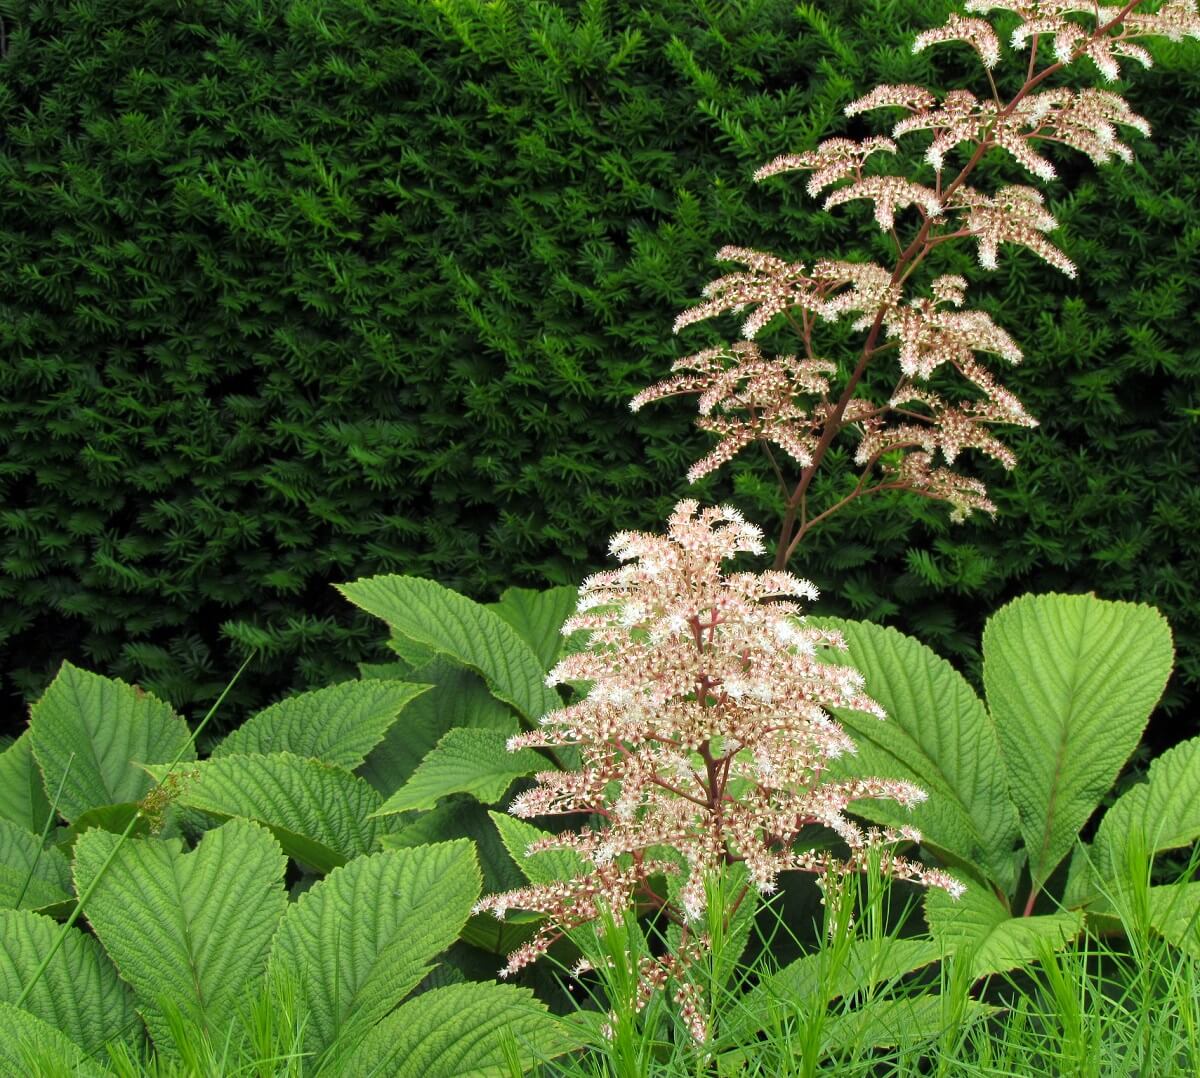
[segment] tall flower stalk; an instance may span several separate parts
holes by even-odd
[[[988,20],[952,14],[945,25],[918,35],[913,51],[955,41],[973,49],[982,64],[988,95],[956,89],[940,97],[916,85],[882,85],[844,107],[847,117],[878,110],[900,111],[888,137],[833,138],[804,153],[781,155],[755,172],[756,181],[791,171],[809,172],[808,194],[826,194],[826,210],[860,199],[873,203],[875,223],[894,241],[894,264],[822,260],[811,266],[736,246],[723,247],[716,257],[746,266],[707,285],[704,302],[679,315],[674,330],[727,311],[750,311],[741,326],[745,340],[677,360],[673,377],[636,395],[631,408],[676,394],[699,393],[700,428],[720,435],[720,443],[687,473],[691,482],[713,471],[755,440],[763,443],[770,455],[786,506],[773,565],[783,570],[809,531],[846,505],[870,494],[899,489],[950,503],[954,520],[978,510],[995,512],[982,482],[951,469],[964,449],[977,449],[1011,470],[1017,459],[992,431],[993,426],[1037,424],[981,360],[986,355],[1015,364],[1022,359],[1017,343],[983,311],[963,309],[968,284],[960,275],[937,275],[912,296],[919,272],[934,251],[953,240],[972,240],[984,269],[995,269],[1002,245],[1020,245],[1073,278],[1076,267],[1045,235],[1057,226],[1033,185],[1005,185],[990,194],[967,183],[991,150],[1008,155],[1036,180],[1051,180],[1056,169],[1040,151],[1053,143],[1078,150],[1100,164],[1133,157],[1122,130],[1149,135],[1149,124],[1111,90],[1049,88],[1052,77],[1086,60],[1111,82],[1128,59],[1149,67],[1152,61],[1141,39],[1200,37],[1196,0],[1168,0],[1152,12],[1136,0],[1115,7],[1082,0],[967,0],[969,13],[1003,11],[1018,18],[1009,43],[1029,53],[1024,82],[1012,97],[1003,101],[992,73],[1003,55],[1000,38]],[[859,477],[851,490],[830,505],[810,506],[813,481],[832,445],[843,433],[855,439]],[[832,362],[820,352],[819,327],[852,313],[866,340],[852,365]],[[916,135],[930,135],[918,180],[871,171],[898,152],[897,140]],[[753,339],[781,317],[795,329],[803,351],[795,355],[767,357]],[[900,370],[886,399],[872,399],[861,392],[868,368],[895,349]],[[788,480],[770,446],[774,444],[801,469],[795,483]],[[951,158],[966,159],[956,172]]]
[[[960,882],[893,849],[921,838],[914,829],[862,828],[845,813],[857,801],[881,797],[911,807],[926,795],[910,783],[881,779],[833,780],[830,763],[855,747],[831,713],[841,708],[883,716],[858,672],[821,654],[846,648],[839,634],[806,625],[797,600],[815,601],[817,589],[785,568],[810,529],[856,499],[886,490],[904,490],[950,503],[954,517],[994,508],[981,481],[952,470],[963,449],[978,450],[1011,469],[1016,459],[992,428],[1036,423],[979,357],[1021,361],[1017,344],[986,313],[965,308],[967,281],[957,274],[936,275],[911,295],[930,254],[953,239],[973,240],[983,269],[995,268],[1001,246],[1020,245],[1073,277],[1076,267],[1046,236],[1056,225],[1034,186],[1006,185],[989,194],[967,183],[990,150],[1003,151],[1038,180],[1055,175],[1041,144],[1069,145],[1100,163],[1132,156],[1119,132],[1150,130],[1119,95],[1105,90],[1048,88],[1048,79],[1085,59],[1111,82],[1127,59],[1150,65],[1141,38],[1200,36],[1195,0],[1113,6],[1079,0],[967,0],[966,12],[918,36],[913,50],[956,41],[974,50],[983,66],[988,96],[957,90],[941,96],[915,85],[882,85],[846,107],[847,116],[885,108],[902,113],[888,137],[833,138],[804,153],[782,155],[759,169],[755,179],[806,170],[810,195],[826,193],[825,208],[865,199],[896,248],[894,264],[820,259],[811,266],[742,247],[724,247],[717,257],[746,267],[710,283],[703,302],[679,315],[674,329],[726,312],[746,312],[742,341],[679,359],[671,378],[636,395],[631,407],[676,394],[699,393],[700,426],[721,440],[688,474],[691,481],[716,469],[753,441],[780,448],[801,470],[793,486],[771,456],[787,502],[772,569],[758,573],[724,571],[731,557],[766,554],[761,532],[730,508],[678,503],[664,536],[623,531],[610,547],[623,566],[588,577],[564,632],[588,631],[589,647],[560,661],[548,683],[586,683],[585,697],[542,718],[540,729],[512,737],[508,747],[576,746],[581,763],[577,771],[546,770],[509,808],[518,817],[587,814],[589,824],[541,839],[527,851],[570,850],[585,867],[577,877],[485,897],[476,907],[502,916],[512,908],[546,915],[534,936],[510,956],[501,976],[516,973],[563,936],[610,913],[649,908],[679,926],[679,945],[665,956],[641,958],[642,1004],[668,981],[695,1038],[708,1034],[703,1000],[688,969],[704,952],[707,881],[738,863],[747,882],[722,916],[728,921],[750,892],[769,894],[783,871],[812,871],[826,887],[832,877],[869,869],[961,894]],[[860,475],[853,489],[829,506],[809,506],[813,478],[841,434],[854,436]],[[1009,44],[1029,52],[1023,86],[1003,101],[991,72],[1002,59],[1001,37],[983,15],[997,10],[1018,19]],[[848,314],[866,341],[851,364],[821,354],[818,329]],[[898,153],[897,139],[923,132],[931,136],[918,180],[874,171],[876,162]],[[900,368],[890,396],[875,400],[862,392],[867,368],[894,349]],[[802,348],[792,355],[766,356],[754,337],[781,317],[796,330]],[[846,852],[801,848],[796,840],[814,824],[834,833]],[[947,161],[955,154],[966,159],[956,173]]]

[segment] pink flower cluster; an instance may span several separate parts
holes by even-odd
[[[724,573],[721,562],[740,554],[762,554],[762,533],[729,507],[700,509],[693,500],[677,504],[665,536],[625,532],[613,537],[611,550],[625,565],[590,577],[580,588],[577,612],[563,626],[564,634],[587,629],[591,647],[559,661],[547,681],[589,683],[586,697],[544,716],[539,729],[512,737],[509,747],[577,746],[581,761],[578,771],[542,771],[534,787],[515,798],[509,811],[522,818],[588,813],[596,822],[538,841],[527,852],[566,849],[580,856],[588,871],[574,879],[535,885],[481,899],[476,908],[502,916],[511,908],[545,913],[548,919],[529,942],[510,955],[502,976],[517,972],[565,932],[596,919],[604,907],[624,911],[632,901],[667,904],[651,882],[656,875],[680,877],[671,912],[693,929],[705,911],[705,875],[741,861],[753,886],[764,895],[774,890],[779,873],[793,869],[826,875],[862,869],[873,846],[920,840],[917,831],[864,829],[844,814],[848,806],[862,799],[886,797],[909,807],[925,799],[925,792],[906,782],[868,778],[834,782],[826,773],[831,759],[854,751],[853,743],[829,711],[842,708],[884,716],[855,669],[820,658],[822,649],[845,649],[841,635],[805,625],[796,600],[817,598],[814,586],[786,572]],[[961,892],[963,886],[942,872],[886,851],[882,867],[894,876]],[[799,852],[792,847],[801,830],[819,824],[838,836],[850,852],[843,861],[824,850]]]

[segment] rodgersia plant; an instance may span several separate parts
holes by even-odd
[[[585,875],[484,898],[476,908],[501,915],[514,908],[548,915],[535,937],[510,956],[504,975],[522,969],[562,934],[633,902],[645,902],[682,926],[680,946],[664,959],[643,959],[645,996],[674,976],[677,999],[697,1038],[706,1036],[702,1006],[685,968],[701,951],[706,876],[743,863],[749,886],[768,894],[783,870],[848,873],[874,862],[891,875],[960,892],[961,883],[883,848],[920,838],[912,828],[863,830],[844,814],[851,802],[883,797],[911,807],[925,795],[909,783],[866,778],[833,783],[824,775],[830,760],[855,748],[829,708],[882,713],[853,670],[819,661],[817,649],[844,646],[838,635],[805,626],[793,598],[816,599],[815,588],[784,570],[803,537],[817,524],[859,496],[899,489],[950,503],[954,518],[994,508],[981,481],[952,469],[965,449],[978,450],[1011,469],[1016,459],[992,428],[1036,423],[981,358],[1020,362],[1019,346],[989,315],[966,307],[967,280],[957,274],[919,275],[939,247],[958,238],[974,242],[981,267],[994,270],[1002,246],[1021,246],[1073,277],[1076,267],[1046,236],[1056,225],[1036,187],[1011,183],[989,192],[967,183],[992,150],[1006,154],[1037,181],[1054,178],[1046,145],[1074,147],[1099,164],[1132,156],[1122,132],[1149,133],[1147,123],[1111,90],[1050,87],[1049,80],[1086,59],[1110,82],[1128,59],[1150,66],[1142,38],[1200,36],[1195,0],[1113,6],[1067,0],[967,0],[967,12],[917,36],[915,51],[950,42],[973,48],[982,64],[986,96],[959,89],[940,96],[916,85],[881,85],[846,107],[847,116],[883,109],[901,112],[888,137],[833,138],[804,153],[782,155],[758,170],[757,181],[791,171],[809,171],[809,194],[826,192],[825,209],[865,199],[896,250],[893,265],[821,259],[811,265],[740,247],[724,247],[717,257],[746,267],[710,283],[703,302],[679,315],[674,329],[726,312],[744,312],[743,341],[680,359],[673,377],[638,394],[631,407],[676,394],[699,393],[700,425],[721,440],[688,474],[692,481],[716,469],[753,441],[780,448],[801,471],[793,486],[771,455],[787,503],[771,572],[722,574],[721,563],[739,553],[765,554],[760,532],[728,507],[701,510],[690,500],[677,505],[665,537],[622,532],[611,546],[625,566],[587,579],[565,631],[590,630],[590,650],[567,657],[551,673],[551,682],[591,682],[585,699],[543,717],[541,729],[512,738],[510,748],[574,744],[582,757],[577,772],[546,771],[509,809],[517,816],[589,813],[596,823],[538,841],[529,852],[565,847],[584,859]],[[834,441],[844,434],[856,440],[857,484],[831,505],[809,505],[812,481]],[[1023,85],[1005,102],[992,73],[1002,59],[1001,37],[985,17],[994,11],[1016,21],[1009,44],[1028,53]],[[822,353],[819,326],[850,314],[866,340],[852,363]],[[931,135],[917,178],[880,173],[877,165],[897,155],[899,138]],[[830,827],[850,850],[844,861],[825,851],[796,852],[797,834],[811,823]],[[793,355],[767,356],[753,339],[780,318],[795,328],[802,349]],[[866,370],[894,350],[900,367],[890,394],[866,392]],[[650,884],[659,873],[679,878],[664,896]]]

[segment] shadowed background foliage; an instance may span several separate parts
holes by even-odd
[[[734,319],[671,339],[670,321],[719,270],[711,254],[729,241],[800,259],[874,249],[865,212],[822,213],[795,178],[754,186],[750,173],[768,158],[850,130],[840,107],[881,80],[971,85],[969,56],[952,48],[909,56],[911,33],[941,21],[949,4],[927,0],[568,2],[449,0],[0,0],[4,32],[0,87],[0,661],[12,724],[64,659],[137,682],[193,713],[212,701],[250,647],[260,653],[225,712],[226,726],[292,687],[325,685],[380,654],[383,634],[338,597],[330,584],[382,571],[427,575],[482,600],[513,584],[573,583],[602,564],[614,529],[658,529],[678,496],[734,500],[771,535],[778,511],[765,458],[751,453],[688,492],[682,474],[711,442],[693,429],[694,398],[628,411],[628,397],[666,373],[673,358],[737,334]],[[965,246],[940,266],[969,270],[981,303],[1026,348],[1026,364],[1004,377],[1043,425],[1009,436],[1023,463],[1009,477],[979,462],[1000,514],[953,527],[928,503],[860,502],[815,535],[791,566],[823,588],[819,611],[882,620],[914,633],[971,672],[985,614],[1021,591],[1083,591],[1158,604],[1175,630],[1179,667],[1150,735],[1159,748],[1196,732],[1200,493],[1197,483],[1200,75],[1165,45],[1154,73],[1131,79],[1126,96],[1156,127],[1133,166],[1102,169],[1068,157],[1049,193],[1078,282],[1018,253],[985,278]],[[841,456],[824,479],[831,491],[850,462]],[[985,184],[1018,175],[998,160]]]

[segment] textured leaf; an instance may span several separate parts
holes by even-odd
[[[23,891],[22,909],[41,909],[69,900],[71,896],[71,887],[69,865],[62,852],[53,847],[42,848],[39,836],[24,830],[8,820],[0,819],[0,909],[14,908]]]
[[[530,882],[539,884],[575,878],[587,870],[581,857],[571,850],[565,849],[546,850],[530,856],[526,854],[527,847],[532,843],[551,834],[524,821],[503,813],[490,810],[489,814],[508,853]]]
[[[429,972],[431,960],[455,940],[480,892],[480,874],[470,842],[464,841],[380,853],[356,859],[313,886],[286,912],[271,951],[271,966],[295,977],[307,1004],[308,1021],[303,1050],[319,1056],[351,1022],[360,1035],[391,1011]]]
[[[1084,824],[1112,785],[1139,738],[1171,672],[1173,652],[1170,631],[1164,619],[1152,607],[1097,599],[1087,595],[1024,596],[1002,608],[989,620],[983,636],[984,678],[989,707],[996,724],[1010,788],[1018,809],[1034,885],[1040,887],[1071,848]]]
[[[109,1073],[86,1056],[83,1050],[62,1032],[32,1013],[0,1000],[0,1074],[14,1078],[41,1078],[49,1076],[69,1075],[73,1078],[102,1078]]]
[[[287,698],[255,714],[219,743],[210,755],[215,758],[235,754],[266,754],[282,752],[319,759],[352,770],[358,767],[396,721],[406,706],[427,690],[426,686],[397,681],[371,679],[362,681],[349,681]]]
[[[836,715],[858,745],[858,754],[835,761],[834,773],[842,777],[865,775],[911,780],[926,790],[930,798],[910,811],[892,802],[868,800],[857,803],[853,811],[881,824],[914,826],[921,831],[923,842],[949,860],[973,867],[977,877],[993,879],[1009,892],[1015,887],[1017,870],[1013,851],[1020,837],[1018,816],[1007,790],[996,732],[982,703],[965,679],[947,662],[918,641],[889,628],[838,619],[813,619],[816,624],[843,632],[850,653],[833,653],[835,660],[848,663],[865,675],[867,693],[884,707],[888,717],[882,722],[873,716],[838,710]]]
[[[505,734],[490,730],[455,728],[447,733],[402,787],[393,794],[375,814],[382,816],[417,809],[431,809],[441,797],[454,793],[469,793],[485,804],[497,802],[515,779],[549,768],[549,760],[532,749],[523,749],[516,752],[507,751]]]
[[[371,753],[359,773],[386,797],[395,792],[409,777],[447,731],[456,727],[491,729],[509,735],[518,732],[519,723],[513,710],[494,697],[477,674],[443,657],[438,657],[421,669],[420,679],[432,687],[406,708],[401,719],[388,730],[383,740]]]
[[[1200,882],[1150,887],[1150,920],[1153,927],[1169,942],[1185,951],[1195,959],[1200,960]]]
[[[29,831],[41,833],[51,810],[49,800],[45,792],[41,774],[34,762],[30,730],[26,730],[10,745],[0,753],[0,819],[6,819]]]
[[[94,1053],[110,1040],[138,1040],[142,1024],[135,1011],[130,990],[119,978],[115,968],[96,940],[73,926],[22,1006],[58,1029],[89,1053]],[[14,1004],[63,930],[59,924],[44,915],[24,910],[0,910],[0,1001]]]
[[[570,586],[560,586],[541,591],[518,587],[508,587],[496,603],[487,604],[487,607],[509,623],[534,652],[545,671],[554,665],[562,646],[561,626],[574,611],[577,603],[578,589]]]
[[[374,1027],[336,1073],[346,1077],[383,1073],[392,1078],[461,1078],[482,1073],[503,1073],[504,1056],[500,1034],[506,1031],[515,1038],[521,1060],[556,1056],[574,1047],[565,1030],[527,990],[499,984],[465,983],[434,989],[415,997]]]
[[[370,818],[382,800],[368,783],[340,767],[287,753],[265,755],[239,755],[207,760],[194,767],[196,777],[182,785],[178,803],[223,818],[242,817],[260,822],[270,829],[288,855],[323,875],[354,857],[374,851],[381,826]]]
[[[193,851],[183,854],[179,840],[139,839],[122,843],[90,898],[84,913],[135,996],[159,1052],[176,1053],[159,1001],[164,999],[210,1034],[214,1044],[221,1043],[249,988],[265,967],[269,945],[287,904],[283,878],[286,862],[276,842],[265,829],[245,820],[233,820],[205,834]],[[76,840],[75,880],[80,894],[94,881],[107,857],[120,842],[119,837],[94,829]]]
[[[842,963],[836,970],[829,967],[829,952],[822,952],[806,955],[768,976],[742,996],[722,1027],[723,1034],[738,1039],[749,1037],[761,1030],[771,1013],[791,1014],[807,1006],[825,986],[831,1000],[852,994],[859,990],[890,983],[904,975],[938,961],[942,954],[941,948],[929,939],[896,938],[877,945],[869,941],[856,941],[850,944]]]
[[[130,822],[131,817],[136,817],[141,810],[140,802],[129,802],[121,804],[101,806],[80,814],[65,832],[61,832],[57,847],[64,853],[69,854],[76,838],[91,828],[98,828],[117,834],[123,833]],[[143,814],[136,820],[130,833],[134,837],[151,834],[154,830],[153,822],[149,816]]]
[[[525,881],[513,863],[493,826],[487,810],[476,801],[465,797],[451,797],[432,811],[413,814],[414,818],[396,831],[381,837],[381,846],[390,849],[401,849],[467,837],[475,843],[482,871],[485,891],[491,892],[512,889],[523,885]]]
[[[1093,848],[1094,869],[1105,879],[1115,879],[1124,860],[1124,852],[1132,834],[1137,833],[1140,850],[1151,854],[1188,845],[1200,837],[1200,737],[1176,745],[1151,762],[1147,782],[1133,787],[1120,797],[1107,811],[1098,830]]]
[[[183,750],[183,759],[195,759],[195,752],[188,744],[189,732],[185,723],[167,704],[133,686],[85,671],[64,662],[57,676],[32,709],[31,731],[33,751],[51,795],[63,783],[57,811],[69,821],[93,807],[141,799],[151,787],[153,781],[137,764],[169,763]]]
[[[513,707],[530,722],[535,722],[541,715],[562,705],[558,694],[544,684],[545,670],[532,649],[504,619],[480,604],[433,581],[414,577],[392,575],[369,578],[338,586],[340,591],[354,604],[387,622],[396,633],[442,653],[480,673],[493,694]]]
[[[1055,949],[1061,949],[1077,937],[1083,926],[1083,913],[1075,911],[1025,917],[1013,917],[996,896],[979,887],[972,887],[956,901],[939,889],[928,889],[925,899],[926,918],[934,938],[947,954],[969,954],[973,979],[1014,969],[1034,961],[1039,955],[1040,940],[1048,941]]]
[[[836,1057],[839,1053],[856,1049],[860,1053],[871,1048],[877,1049],[916,1045],[933,1040],[948,1032],[953,1033],[997,1012],[999,1008],[982,1004],[973,999],[966,1000],[960,1012],[953,1002],[948,1009],[945,1001],[938,994],[924,994],[910,998],[877,999],[856,1010],[831,1016],[825,1026],[824,1054]]]

